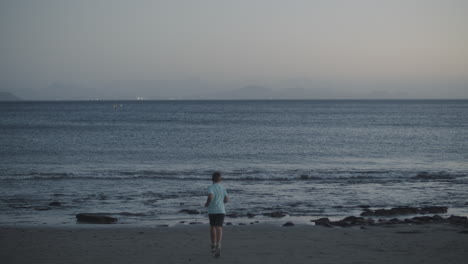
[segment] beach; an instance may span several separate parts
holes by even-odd
[[[465,263],[467,258],[468,175],[467,152],[468,101],[464,100],[251,100],[228,101],[221,100],[181,101],[16,102],[0,104],[0,147],[0,263],[263,263]],[[204,206],[214,170],[221,170],[229,199],[226,209],[226,225],[221,259],[215,259],[210,252],[207,212]],[[78,224],[76,215],[110,216],[110,225]],[[282,227],[287,222],[294,222],[294,226]]]
[[[168,264],[173,263],[346,264],[468,264],[468,34],[468,0],[422,1],[155,1],[147,0],[125,1],[106,0],[96,1],[0,1],[0,264]]]
[[[43,227],[39,226],[23,227],[0,227],[0,258],[4,264],[17,263],[263,263],[421,263],[464,263],[468,256],[466,248],[468,237],[467,227],[445,224],[370,226],[364,228],[356,227],[345,228],[337,227],[329,228],[320,226],[300,225],[285,227],[269,224],[261,224],[241,226],[226,226],[222,248],[222,255],[218,260],[212,256],[209,249],[209,240],[208,225],[182,225],[171,227],[148,227],[105,225],[78,225],[74,227]]]

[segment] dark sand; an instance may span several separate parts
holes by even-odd
[[[281,227],[265,224],[251,226],[226,226],[221,258],[216,259],[210,254],[209,243],[208,225],[167,227],[126,227],[115,225],[108,226],[90,225],[81,225],[74,227],[0,227],[0,259],[2,264],[19,263],[174,263],[301,263],[436,263],[440,264],[459,263],[467,263],[468,255],[468,228],[446,224],[376,226],[361,229],[357,227],[347,228],[300,225],[291,227]]]

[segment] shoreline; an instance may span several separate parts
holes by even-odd
[[[224,226],[247,226],[263,224],[280,227],[288,223],[292,223],[296,225],[314,226],[319,225],[331,227],[332,226],[344,227],[359,226],[411,225],[422,225],[438,223],[444,223],[456,225],[464,225],[468,227],[468,217],[464,215],[457,215],[446,213],[439,214],[429,213],[414,213],[416,214],[400,215],[349,215],[345,217],[331,216],[291,216],[286,214],[278,217],[272,216],[249,217],[227,216],[224,222]],[[159,219],[139,221],[135,219],[132,221],[123,221],[119,218],[113,218],[114,214],[100,213],[88,213],[91,215],[95,215],[99,218],[101,217],[115,219],[115,221],[98,223],[91,221],[80,221],[75,217],[69,219],[65,222],[61,221],[47,221],[31,222],[27,221],[5,222],[0,222],[0,228],[32,228],[37,227],[52,228],[56,227],[67,228],[78,228],[86,226],[90,227],[94,226],[98,227],[115,228],[144,228],[167,227],[194,226],[205,225],[209,224],[208,216],[201,218],[190,218],[190,217],[175,219],[168,221]],[[403,208],[402,207],[389,209],[391,210]],[[279,211],[272,214],[283,213]],[[378,209],[377,211],[381,210],[385,211],[385,209]]]
[[[297,225],[289,227],[281,227],[265,223],[253,225],[236,226],[225,226],[221,259],[214,259],[209,251],[209,236],[207,224],[166,227],[145,227],[106,225],[86,225],[71,227],[56,226],[12,227],[0,227],[0,258],[3,263],[136,263],[256,263],[264,261],[271,263],[404,263],[462,263],[468,256],[466,245],[468,241],[468,228],[446,223],[433,223],[421,225],[399,225],[355,227],[328,227],[305,225]]]

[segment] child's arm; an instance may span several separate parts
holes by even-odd
[[[228,194],[226,190],[224,188],[224,201],[223,199],[224,203],[227,203],[229,199],[228,198]]]
[[[213,195],[214,194],[209,194],[207,198],[207,200],[205,204],[205,207],[208,207],[212,199]]]

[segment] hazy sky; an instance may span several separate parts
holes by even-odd
[[[28,99],[70,99],[98,97],[107,98],[142,96],[148,97],[215,94],[219,91],[250,85],[261,85],[274,89],[306,89],[314,97],[314,89],[321,89],[321,97],[340,98],[344,95],[351,97],[371,97],[385,94],[390,97],[451,98],[468,97],[468,1],[463,0],[257,0],[68,0],[0,0],[0,91],[9,91]]]

